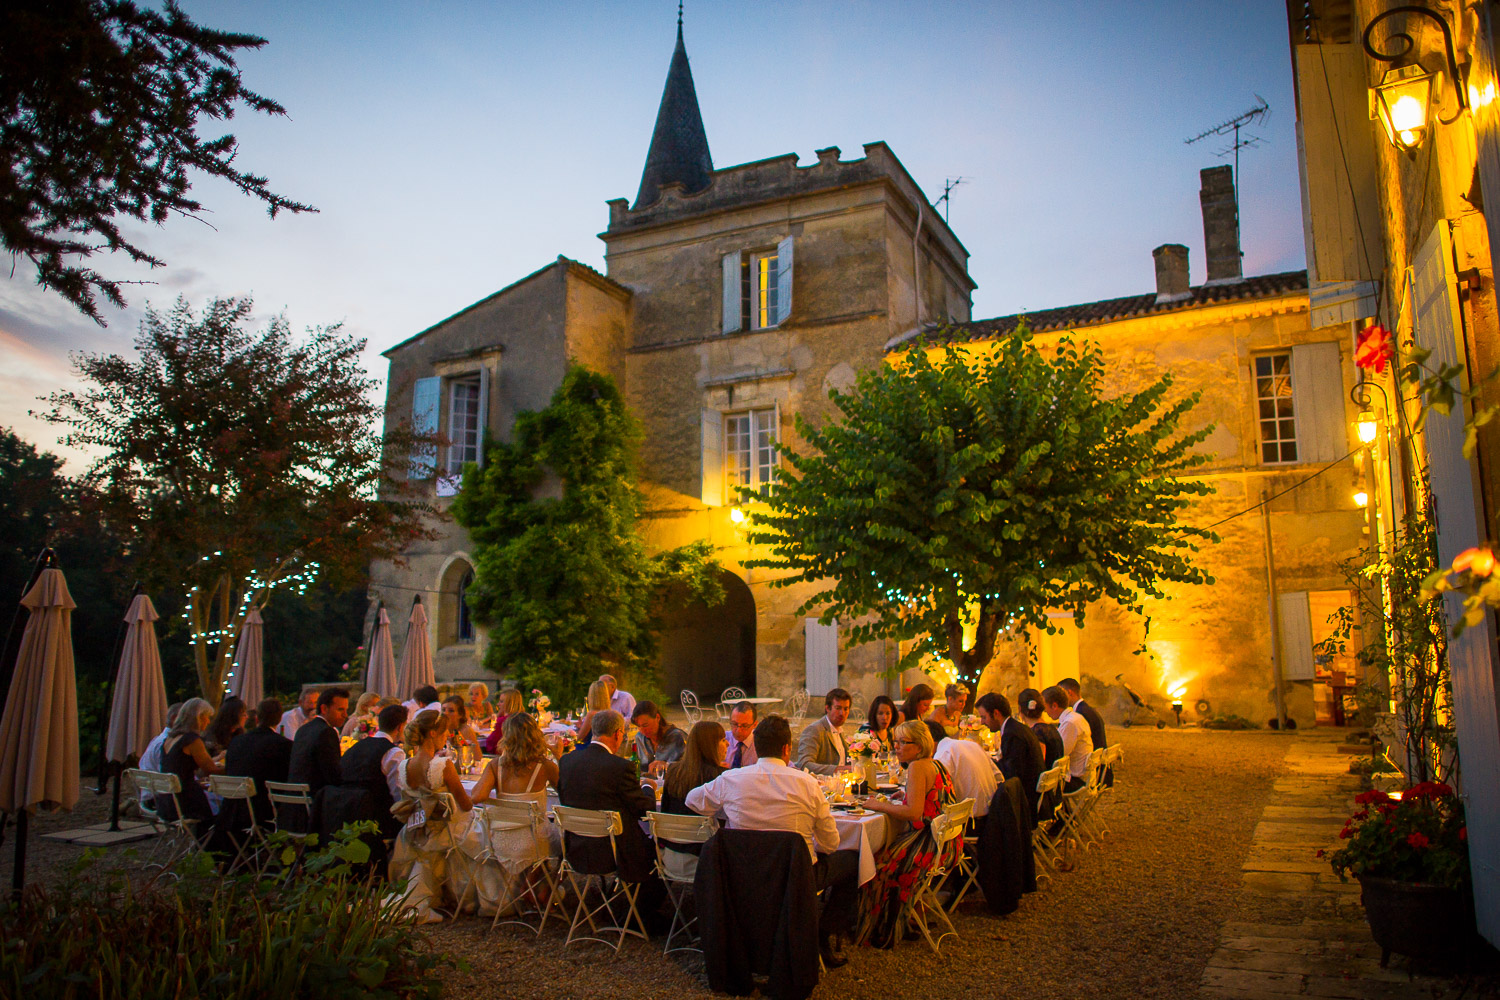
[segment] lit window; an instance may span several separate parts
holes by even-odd
[[[448,431],[449,446],[447,470],[451,477],[459,476],[465,463],[478,461],[480,453],[480,383],[477,377],[460,378],[450,381],[450,405]]]
[[[780,322],[778,276],[779,255],[775,250],[767,253],[754,253],[746,255],[742,268],[742,305],[743,325],[751,329],[762,329],[776,326]]]
[[[1254,361],[1257,405],[1260,430],[1261,455],[1263,463],[1288,463],[1298,461],[1292,378],[1292,358],[1290,354],[1275,354],[1255,357]]]
[[[729,415],[725,417],[725,446],[726,502],[733,502],[738,495],[737,488],[744,487],[756,490],[766,490],[776,482],[779,465],[777,454],[778,437],[777,412],[774,408]]]
[[[458,601],[457,642],[472,642],[476,639],[468,599],[468,592],[474,581],[474,573],[472,569],[465,573],[459,584],[458,591]]]

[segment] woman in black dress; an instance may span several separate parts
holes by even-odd
[[[206,747],[210,756],[217,756],[225,752],[234,737],[244,732],[247,712],[247,706],[239,697],[229,696],[222,701],[218,710],[207,727],[202,733]]]
[[[161,771],[178,775],[181,790],[177,797],[184,818],[196,821],[198,837],[205,838],[213,831],[213,813],[205,790],[197,781],[198,772],[208,775],[223,774],[223,768],[215,763],[206,748],[202,734],[213,718],[213,709],[206,700],[194,698],[183,705],[164,745]],[[165,820],[175,820],[178,816],[169,797],[157,801],[158,814]]]
[[[1028,688],[1019,693],[1017,700],[1017,705],[1023,722],[1031,727],[1042,744],[1044,752],[1043,769],[1051,768],[1064,753],[1064,745],[1057,726],[1044,718],[1041,694],[1036,689]]]

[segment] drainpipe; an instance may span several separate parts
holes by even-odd
[[[1286,731],[1287,719],[1284,695],[1283,668],[1281,657],[1281,641],[1279,615],[1279,605],[1276,592],[1274,554],[1269,506],[1270,498],[1268,486],[1263,486],[1261,510],[1264,542],[1271,639],[1273,690],[1279,730]]]

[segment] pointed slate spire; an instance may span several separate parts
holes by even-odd
[[[679,10],[677,38],[635,206],[637,210],[658,200],[663,184],[679,182],[688,194],[706,189],[712,181],[713,166],[683,39],[681,14]]]

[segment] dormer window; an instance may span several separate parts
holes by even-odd
[[[722,332],[727,334],[745,330],[759,330],[777,327],[787,320],[791,314],[793,269],[793,241],[790,237],[780,241],[775,247],[730,253],[722,257]]]

